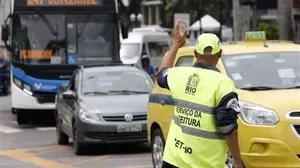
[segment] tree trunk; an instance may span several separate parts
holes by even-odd
[[[240,6],[239,1],[241,0],[233,0],[233,18],[234,36],[234,40],[237,41],[243,40],[245,35],[245,32],[250,30],[250,13],[251,11],[249,6]]]
[[[278,15],[279,33],[279,39],[282,40],[293,40],[293,36],[292,15],[292,0],[278,0]]]

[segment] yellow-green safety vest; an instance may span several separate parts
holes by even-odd
[[[235,92],[235,86],[233,81],[225,75],[213,70],[190,67],[177,67],[169,70],[167,80],[174,102],[174,115],[170,126],[163,157],[165,161],[180,168],[222,168],[226,167],[227,150],[228,150],[224,137],[220,132],[216,124],[216,119],[214,113],[216,107],[224,96],[231,92]]]

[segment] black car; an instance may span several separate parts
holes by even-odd
[[[58,144],[69,144],[69,137],[72,137],[75,154],[79,155],[85,152],[85,146],[89,144],[125,143],[142,143],[147,142],[147,129],[146,125],[147,119],[147,110],[149,95],[153,87],[153,83],[149,75],[139,68],[121,65],[119,66],[94,66],[77,68],[67,88],[62,86],[56,96],[56,113],[57,140]]]

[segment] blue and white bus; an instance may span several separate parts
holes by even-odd
[[[12,0],[11,13],[6,22],[2,27],[2,39],[10,52],[12,64],[11,65],[11,73],[12,109],[17,115],[17,120],[18,124],[27,124],[30,119],[27,111],[52,111],[55,107],[55,95],[61,85],[67,85],[73,71],[78,65],[87,64],[94,64],[119,61],[120,37],[127,38],[128,30],[126,19],[120,16],[118,0]]]

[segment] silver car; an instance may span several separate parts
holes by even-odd
[[[79,68],[75,71],[69,86],[61,88],[56,97],[57,144],[68,144],[70,136],[72,137],[75,154],[83,154],[85,151],[85,145],[90,144],[121,143],[140,143],[147,142],[147,129],[146,125],[147,119],[147,106],[150,93],[153,87],[153,83],[149,75],[142,70],[134,67],[121,65],[122,66],[97,66],[83,67]]]

